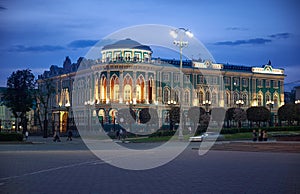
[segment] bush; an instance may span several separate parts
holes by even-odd
[[[174,130],[175,131],[171,130],[159,130],[149,135],[149,137],[154,137],[169,136],[173,136],[174,135],[176,131]]]
[[[254,130],[258,131],[259,129],[266,130],[269,132],[282,131],[300,131],[300,126],[282,126],[280,127],[269,127],[253,128],[224,128],[221,130],[221,134],[232,134],[236,133],[251,132]]]
[[[0,141],[23,141],[23,134],[17,133],[0,133]]]

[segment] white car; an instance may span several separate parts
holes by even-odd
[[[224,140],[224,136],[216,132],[206,132],[198,136],[194,136],[189,138],[189,141],[194,142],[202,142],[203,140],[210,141],[215,140],[217,141]]]

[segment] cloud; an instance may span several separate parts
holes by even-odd
[[[2,6],[0,6],[0,11],[6,10],[6,8]]]
[[[248,29],[249,28],[237,27],[230,27],[226,28],[226,30],[237,31],[247,31]]]
[[[278,39],[286,39],[290,37],[291,35],[291,34],[286,32],[284,33],[279,33],[270,35],[267,37]]]
[[[65,49],[65,48],[61,46],[51,45],[32,46],[17,45],[15,46],[11,49],[10,50],[10,51],[17,52],[51,52]]]
[[[98,41],[99,40],[76,40],[71,42],[66,46],[73,48],[85,48],[94,46]]]
[[[217,42],[213,44],[218,45],[223,45],[232,46],[245,45],[249,44],[256,45],[260,45],[271,42],[273,41],[269,39],[259,38],[255,38],[253,39],[243,40],[229,41]]]

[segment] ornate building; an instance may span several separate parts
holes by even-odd
[[[65,61],[63,69],[52,65],[49,71],[45,71],[43,75],[39,76],[39,88],[43,88],[46,80],[51,80],[56,91],[49,103],[52,110],[48,118],[59,121],[61,132],[66,132],[66,119],[74,117],[69,112],[69,105],[76,106],[73,112],[79,116],[75,124],[78,126],[82,125],[86,126],[95,125],[98,119],[104,124],[114,123],[119,108],[133,106],[138,116],[140,109],[150,106],[157,109],[161,124],[166,124],[170,105],[181,105],[186,112],[190,106],[202,106],[208,108],[221,107],[228,108],[238,106],[245,108],[252,106],[267,106],[271,101],[274,106],[272,111],[276,114],[278,107],[284,104],[284,70],[272,68],[270,61],[261,67],[240,66],[204,61],[184,60],[182,69],[183,77],[183,87],[180,87],[180,80],[179,61],[159,58],[152,58],[152,51],[150,47],[129,39],[125,39],[103,47],[101,51],[101,58],[97,60],[91,60],[80,58],[76,64],[71,64],[69,59]],[[55,118],[57,112],[59,116]]]

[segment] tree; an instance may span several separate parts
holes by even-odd
[[[269,120],[270,116],[270,112],[266,107],[260,106],[258,107],[251,107],[246,110],[247,114],[247,119],[251,122],[255,122],[260,128],[260,123],[263,122],[267,122]]]
[[[40,126],[43,131],[43,137],[46,138],[48,137],[48,119],[47,121],[48,109],[49,101],[51,97],[51,95],[55,93],[55,88],[53,85],[51,80],[49,78],[42,83],[40,85],[36,93],[36,98],[38,103],[37,110],[38,114],[38,118]],[[43,126],[42,123],[41,118],[43,115]]]
[[[226,115],[227,127],[231,127],[231,124],[230,124],[233,119],[234,121],[234,114],[235,108],[233,107],[231,108],[230,108],[226,111]]]
[[[282,121],[288,121],[288,125],[290,126],[291,125],[293,120],[295,120],[296,116],[296,109],[294,104],[286,104],[282,106],[278,109],[278,118]]]
[[[173,106],[170,111],[169,113],[170,121],[170,130],[173,130],[175,124],[180,122],[180,107],[177,107]]]
[[[199,107],[193,106],[195,107],[191,107],[188,111],[188,115],[187,115],[189,119],[193,122],[194,127],[194,131],[196,131],[197,127],[197,124],[200,122],[201,116],[202,115],[206,114],[205,110],[201,107]]]
[[[247,119],[247,115],[246,113],[243,109],[239,108],[235,108],[234,112],[233,117],[236,122],[238,122],[238,127],[241,128],[241,122],[246,121]]]
[[[148,129],[149,125],[158,125],[158,117],[157,110],[152,108],[143,108],[139,113],[139,117],[140,123],[148,125],[147,126]]]
[[[3,104],[9,108],[16,118],[18,117],[18,113],[20,113],[21,123],[22,123],[23,133],[25,133],[27,129],[27,125],[26,112],[30,111],[33,106],[34,100],[34,89],[35,85],[34,80],[34,76],[29,69],[25,69],[27,70],[19,70],[15,72],[12,73],[10,77],[8,77],[7,84],[7,89],[4,93],[3,98],[4,98],[4,102]]]
[[[223,123],[225,118],[226,110],[224,108],[220,107],[215,107],[217,108],[213,108],[211,111],[212,120],[213,120],[217,122],[219,127],[222,127],[223,125]]]

